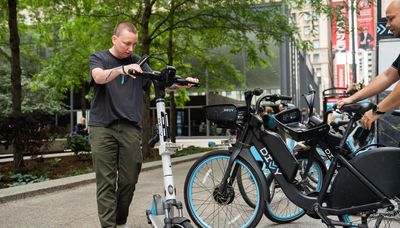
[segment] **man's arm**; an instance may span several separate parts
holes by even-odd
[[[92,71],[92,76],[94,81],[98,84],[105,84],[111,81],[121,74],[125,74],[131,76],[129,77],[135,78],[135,76],[127,73],[131,69],[135,72],[143,73],[141,72],[143,72],[141,68],[138,64],[130,64],[128,65],[123,65],[110,69],[106,69],[106,70],[99,68],[94,68]]]
[[[383,112],[387,112],[400,105],[400,84],[397,84],[392,92],[386,97],[378,104],[379,110],[379,111]]]
[[[122,68],[124,67],[122,66],[120,67],[118,67],[110,69],[104,70],[100,68],[94,68],[92,71],[92,77],[96,84],[105,84],[111,81],[121,74],[123,74],[124,73]]]
[[[399,76],[396,69],[391,66],[382,73],[372,80],[368,85],[358,92],[353,95],[338,102],[338,106],[339,108],[345,104],[348,104],[353,103],[358,101],[378,94],[383,91],[387,88],[394,83],[399,80]]]

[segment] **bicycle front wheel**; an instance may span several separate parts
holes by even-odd
[[[261,219],[265,205],[264,197],[261,188],[261,178],[256,173],[253,167],[245,160],[238,158],[234,163],[241,175],[242,179],[242,183],[245,187],[246,195],[254,203],[254,207],[249,206],[245,201],[237,184],[237,179],[238,174],[231,174],[232,181],[227,186],[223,194],[219,190],[221,183],[229,162],[230,154],[228,151],[214,151],[205,155],[195,162],[189,171],[185,181],[184,190],[185,203],[188,212],[194,223],[200,227],[255,227]]]

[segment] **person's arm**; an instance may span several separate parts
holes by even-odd
[[[383,113],[387,112],[400,105],[400,84],[397,84],[392,92],[386,97],[377,105],[377,109],[378,111]],[[369,129],[371,129],[372,125],[372,123],[376,120],[381,119],[379,118],[383,115],[375,113],[373,110],[369,110],[371,111],[366,112],[362,118],[361,122],[364,128]]]
[[[96,68],[92,70],[92,77],[96,84],[105,84],[111,81],[121,74],[123,74],[124,73],[122,68],[123,66],[114,68],[110,69],[106,69],[106,70],[100,68]]]
[[[353,95],[347,98],[343,99],[338,102],[338,108],[339,108],[346,104],[350,104],[369,97],[376,95],[381,92],[388,88],[388,87],[400,79],[396,69],[395,68],[391,66],[382,73],[375,78],[365,87],[364,88]]]
[[[121,74],[125,74],[131,76],[129,77],[135,78],[135,76],[127,73],[131,69],[135,72],[143,73],[141,72],[143,72],[141,68],[138,64],[130,64],[128,65],[123,65],[110,69],[106,69],[106,70],[99,68],[94,68],[92,71],[92,76],[94,81],[98,84],[105,84],[111,81]]]
[[[386,97],[378,104],[379,110],[379,111],[383,112],[387,112],[400,105],[400,84],[397,84],[392,92]]]
[[[190,88],[194,86],[194,84],[183,85],[175,84],[174,84],[170,87],[168,87],[164,90],[168,93],[169,92],[175,91],[177,89],[186,88]],[[197,78],[188,77],[186,78],[185,79],[185,80],[196,83],[200,82],[199,81]]]

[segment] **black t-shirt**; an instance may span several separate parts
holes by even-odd
[[[396,70],[397,69],[399,77],[400,75],[400,54],[392,64],[392,68],[393,66]]]
[[[148,91],[151,85],[151,80],[138,77],[134,79],[126,75],[119,75],[113,80],[105,84],[96,84],[91,73],[93,69],[97,68],[106,69],[110,69],[134,63],[136,63],[140,58],[139,56],[131,55],[130,57],[123,59],[119,59],[112,55],[109,50],[104,50],[93,53],[89,58],[90,70],[89,75],[90,85],[93,86],[94,94],[91,104],[89,126],[97,126],[106,127],[116,120],[126,120],[136,125],[141,128],[142,124],[142,118],[144,109],[143,98],[143,90]],[[141,67],[145,71],[152,71],[146,63]]]

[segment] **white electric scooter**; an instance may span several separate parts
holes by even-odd
[[[176,191],[172,174],[171,155],[175,154],[178,148],[175,143],[171,142],[169,134],[169,123],[164,101],[165,93],[165,88],[172,86],[174,84],[184,85],[193,84],[198,87],[197,83],[190,82],[176,75],[176,69],[171,66],[166,66],[166,68],[160,72],[155,71],[139,73],[129,72],[127,73],[140,77],[145,77],[152,80],[155,88],[155,93],[157,116],[158,134],[149,141],[150,146],[153,146],[159,139],[159,154],[161,157],[163,170],[164,190],[165,198],[161,197],[159,194],[153,195],[152,208],[146,211],[149,224],[157,228],[173,228],[177,227],[182,228],[192,228],[190,220],[183,217],[183,209],[182,202],[176,200]],[[146,56],[137,62],[140,66],[150,57]]]

